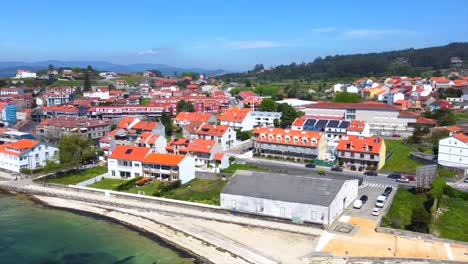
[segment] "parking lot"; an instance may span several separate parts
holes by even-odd
[[[344,215],[369,219],[376,220],[381,216],[382,216],[387,209],[390,205],[395,193],[396,193],[397,184],[373,183],[366,182],[359,188],[357,200],[363,195],[368,195],[368,201],[359,209],[355,209],[352,204],[344,211]],[[381,208],[381,212],[380,212],[379,216],[375,216],[371,215],[372,211],[375,207],[376,198],[383,193],[386,187],[391,187],[393,188],[392,192],[385,202],[384,208]]]

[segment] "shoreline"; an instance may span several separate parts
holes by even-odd
[[[23,193],[12,192],[0,189],[0,193],[30,200],[35,204],[42,206],[48,209],[57,210],[68,212],[82,216],[91,218],[95,220],[108,222],[113,224],[117,224],[137,233],[142,236],[147,238],[154,242],[175,252],[181,257],[193,259],[195,264],[203,264],[207,263],[212,264],[212,262],[202,256],[196,254],[177,244],[167,240],[154,233],[141,228],[135,225],[119,220],[115,218],[94,212],[73,208],[65,207],[61,207],[50,204],[47,202],[34,195],[27,194]]]

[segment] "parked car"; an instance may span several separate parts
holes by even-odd
[[[387,178],[396,179],[398,179],[402,177],[401,173],[392,173],[388,175]]]
[[[368,200],[368,196],[366,195],[362,195],[360,199],[364,205]]]
[[[468,178],[465,178],[464,181],[464,183],[468,183]]]
[[[343,168],[341,167],[333,167],[332,166],[331,171],[342,172],[343,172]]]
[[[410,181],[408,178],[404,177],[397,179],[396,182],[403,183],[409,183]]]
[[[388,195],[392,193],[391,192],[393,191],[393,188],[391,187],[386,187],[384,191],[384,193]]]
[[[378,176],[378,173],[375,171],[367,171],[363,173],[365,174],[363,175],[370,176]]]
[[[410,181],[415,181],[416,177],[415,179],[415,176],[411,175],[405,177]]]
[[[360,209],[362,207],[363,203],[361,200],[355,200],[353,204],[353,208]]]
[[[378,216],[380,213],[380,209],[379,208],[375,208],[373,209],[371,214],[374,216]]]
[[[385,204],[386,198],[386,196],[380,195],[382,196],[378,196],[375,204],[376,207],[383,208]]]
[[[390,137],[399,138],[402,136],[398,134],[394,134]]]
[[[308,163],[310,164],[306,164],[305,167],[308,168],[316,168],[316,164],[312,163]]]

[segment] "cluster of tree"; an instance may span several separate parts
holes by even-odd
[[[445,46],[417,49],[410,49],[395,51],[376,53],[345,55],[326,56],[325,58],[318,57],[313,62],[307,63],[284,65],[277,66],[270,71],[265,71],[261,72],[256,70],[245,73],[227,74],[220,77],[222,78],[239,79],[253,77],[260,79],[276,81],[287,79],[323,78],[346,77],[377,76],[388,76],[395,75],[416,76],[427,70],[436,70],[450,68],[450,58],[456,56],[462,58],[468,58],[468,43],[453,43]]]
[[[427,118],[435,119],[438,121],[438,125],[441,126],[448,126],[455,125],[456,123],[456,118],[452,111],[448,109],[439,109],[441,110],[433,111],[434,112],[428,111],[424,112],[422,115]]]
[[[415,128],[412,135],[405,140],[409,143],[415,144],[419,144],[423,142],[423,137],[430,133],[430,131],[428,127],[422,127],[422,126],[418,124],[414,126],[416,127]]]
[[[446,99],[448,97],[456,97],[458,98],[462,96],[463,95],[463,91],[460,89],[455,89],[451,87],[452,88],[444,89],[440,89],[439,92],[441,92],[439,96],[441,100],[442,99]]]
[[[200,74],[195,72],[183,72],[181,75],[181,77],[190,77],[193,79],[191,80],[195,80],[199,79]]]
[[[176,108],[178,113],[183,112],[195,112],[195,109],[193,105],[190,101],[180,100],[177,104]]]
[[[159,120],[165,127],[165,132],[166,136],[172,136],[173,132],[173,123],[171,117],[166,114],[166,112],[163,112]]]
[[[359,95],[352,93],[345,92],[341,92],[335,95],[334,102],[351,103],[358,103],[361,101],[361,97]]]
[[[163,75],[161,71],[154,69],[150,69],[152,70],[147,70],[150,72],[154,74],[156,78],[157,77],[163,77]]]
[[[72,134],[70,135],[63,135],[59,142],[59,157],[60,163],[73,166],[79,166],[82,162],[96,158],[97,149],[94,143],[90,138],[81,136],[77,134]]]

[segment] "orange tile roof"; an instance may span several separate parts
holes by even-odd
[[[124,117],[124,119],[123,117],[117,126],[119,128],[127,129],[130,124],[137,118],[134,117]]]
[[[148,121],[141,121],[137,123],[132,127],[132,129],[141,130],[150,131],[154,129],[158,126],[158,122]]]
[[[318,147],[319,141],[323,134],[321,132],[313,131],[309,131],[293,130],[277,128],[259,127],[253,129],[254,136],[255,134],[257,142],[265,142],[278,144],[289,145],[303,146],[314,147]],[[299,138],[298,142],[294,142],[294,136]],[[305,145],[302,140],[304,138],[308,139]],[[269,135],[273,135],[273,139],[269,139]],[[278,135],[281,136],[281,140],[277,140]],[[286,136],[290,137],[289,141],[286,141]],[[262,134],[266,136],[262,139]],[[313,140],[314,138],[316,143],[314,144]]]
[[[245,108],[241,109],[236,107],[233,107],[222,113],[217,116],[220,121],[237,122],[242,122],[250,111],[250,108]]]
[[[360,131],[362,132],[364,130],[366,123],[365,121],[355,120],[351,120],[349,125],[347,129],[349,131]]]
[[[109,158],[114,159],[128,160],[139,161],[143,161],[146,156],[151,152],[151,148],[142,147],[130,146],[126,146],[118,145],[114,149],[109,157]]]
[[[208,120],[212,115],[211,113],[185,112],[181,112],[176,116],[175,120],[181,122],[183,121],[192,122],[196,121],[201,122],[207,122]]]
[[[26,152],[30,149],[39,144],[40,142],[36,140],[24,139],[22,139],[16,142],[4,144],[0,146],[0,152],[3,153],[15,156],[20,156]]]
[[[292,124],[291,126],[297,126],[302,127],[306,121],[306,119],[302,118],[296,118]]]
[[[454,137],[464,142],[464,143],[468,143],[468,135],[467,135],[463,133],[455,133],[457,134],[453,134],[453,138]]]
[[[384,139],[380,137],[362,137],[351,135],[347,135],[349,136],[342,137],[339,142],[337,147],[337,151],[349,151],[353,152],[364,153],[379,154]]]
[[[104,135],[99,141],[99,142],[106,143],[110,143],[115,136],[116,134],[116,133],[121,129],[117,128],[113,130]]]
[[[230,127],[225,125],[205,125],[207,124],[203,125],[196,131],[196,134],[201,135],[209,135],[222,136],[228,131]]]
[[[143,162],[146,163],[159,164],[166,165],[175,166],[179,165],[181,161],[186,157],[182,155],[171,154],[151,153],[144,158]]]
[[[185,151],[194,152],[211,153],[211,152],[213,148],[216,143],[214,140],[194,139],[188,145]]]
[[[416,123],[420,124],[424,124],[435,125],[437,124],[437,120],[435,119],[425,118],[420,116],[420,117],[417,118]]]
[[[141,143],[154,144],[156,141],[160,136],[159,134],[154,134],[150,132],[145,132],[140,135],[141,141]]]
[[[408,117],[419,117],[420,115],[420,113],[408,111],[401,111],[399,114],[399,116]]]
[[[431,79],[429,80],[435,81],[437,83],[448,83],[451,81],[445,77],[431,77]]]
[[[221,161],[223,159],[224,155],[223,153],[216,153],[214,157],[214,160]]]
[[[449,131],[450,132],[456,132],[463,131],[463,129],[461,127],[457,126],[444,126],[442,127],[436,127],[439,129],[445,129]]]

